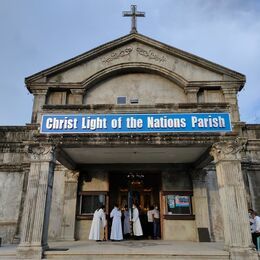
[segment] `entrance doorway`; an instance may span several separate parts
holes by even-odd
[[[153,173],[137,171],[131,171],[127,172],[111,172],[109,178],[109,210],[112,210],[115,204],[118,204],[120,209],[123,209],[127,205],[130,209],[134,202],[138,207],[139,211],[139,216],[143,230],[144,238],[147,238],[149,233],[148,227],[147,216],[147,212],[150,206],[156,205],[160,207],[159,193],[161,189],[161,174],[157,172],[158,173]]]

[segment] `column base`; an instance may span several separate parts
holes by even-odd
[[[17,247],[16,254],[17,259],[36,259],[34,260],[42,259],[43,255],[43,253],[47,248],[48,250],[48,245],[44,246],[36,245],[20,245]]]
[[[229,249],[230,255],[230,259],[233,260],[246,260],[244,259],[251,260],[259,260],[258,253],[257,251],[251,248],[235,248],[233,247]]]

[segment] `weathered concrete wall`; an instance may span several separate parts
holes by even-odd
[[[239,116],[236,95],[244,78],[243,75],[229,71],[229,70],[215,64],[209,63],[202,59],[180,51],[147,38],[141,39],[144,36],[134,36],[137,38],[124,42],[124,37],[113,42],[104,45],[87,53],[70,60],[70,65],[66,66],[64,62],[64,68],[56,72],[46,73],[43,79],[40,75],[34,83],[33,79],[28,86],[34,95],[34,104],[32,118],[32,122],[40,122],[40,116],[42,112],[42,104],[51,105],[116,104],[116,96],[127,96],[129,105],[129,99],[138,97],[140,105],[163,103],[171,103],[175,104],[180,103],[221,103],[225,102],[230,104],[230,110],[232,121],[239,122]],[[58,66],[62,67],[62,63]],[[88,57],[84,59],[83,56]]]
[[[187,102],[187,98],[183,88],[166,79],[156,75],[140,73],[133,73],[114,77],[104,81],[96,85],[88,91],[84,99],[84,104],[116,104],[117,100],[117,97],[125,96],[127,100],[127,104],[131,104],[130,101],[132,99],[138,99],[140,105],[146,105],[160,103],[183,103]]]
[[[257,210],[258,216],[260,213],[260,167],[259,165],[257,169],[248,169],[247,173],[249,184],[249,188],[250,192],[251,202],[250,208],[253,208],[256,212]]]
[[[87,178],[83,180],[80,184],[80,187],[79,187],[81,191],[107,191],[109,190],[109,186],[108,173],[101,170],[97,170],[97,171],[88,172],[88,174]]]
[[[242,129],[243,137],[247,139],[246,149],[243,158],[243,166],[244,174],[246,178],[246,184],[248,185],[247,189],[249,194],[248,203],[250,208],[252,208],[258,212],[259,215],[260,211],[260,156],[260,125],[247,124]]]
[[[197,241],[197,234],[195,226],[195,221],[191,220],[164,220],[163,229],[163,234],[164,240],[174,240],[193,241]]]
[[[106,53],[96,58],[70,69],[65,72],[58,74],[49,78],[49,82],[60,82],[64,83],[69,82],[76,82],[83,81],[87,78],[91,76],[99,71],[122,63],[141,62],[148,63],[161,66],[164,68],[175,72],[188,80],[223,80],[222,75],[206,69],[191,63],[175,56],[167,54],[167,53],[141,43],[135,42],[130,44],[126,44],[124,47],[113,50]],[[119,53],[125,53],[125,55],[119,55]]]
[[[192,191],[192,183],[191,179],[189,175],[186,171],[187,170],[179,168],[175,170],[165,171],[162,172],[162,190],[167,191]]]
[[[77,220],[76,223],[76,239],[79,240],[88,240],[90,230],[91,226],[92,220]]]
[[[2,238],[2,242],[9,244],[15,242],[19,236],[24,197],[27,183],[26,174],[29,166],[28,161],[28,157],[24,149],[25,149],[23,142],[30,139],[32,132],[30,131],[30,127],[23,127],[12,126],[8,127],[0,127],[0,237]]]
[[[12,243],[15,237],[18,227],[19,214],[22,195],[23,184],[24,176],[24,172],[2,172],[1,170],[0,175],[0,232],[0,236],[2,239],[2,243]]]

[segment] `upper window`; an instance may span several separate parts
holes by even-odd
[[[105,201],[106,197],[105,194],[90,194],[86,195],[84,194],[80,194],[80,200],[79,211],[79,215],[82,215],[93,214],[97,208],[99,208],[101,204],[105,205]]]

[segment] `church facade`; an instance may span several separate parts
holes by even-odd
[[[134,32],[105,44],[83,54],[26,78],[26,86],[34,98],[31,123],[25,126],[9,127],[0,127],[0,193],[1,197],[0,236],[4,244],[18,243],[17,257],[40,258],[49,241],[70,240],[87,240],[94,211],[98,205],[105,204],[108,214],[116,202],[120,208],[137,202],[144,233],[144,238],[148,237],[146,214],[151,205],[157,205],[160,210],[160,235],[162,240],[205,241],[224,241],[226,250],[230,251],[231,259],[243,259],[238,257],[257,259],[253,250],[248,215],[248,207],[260,212],[260,125],[247,124],[240,121],[237,99],[238,92],[245,86],[245,76],[237,72],[149,38]]]

